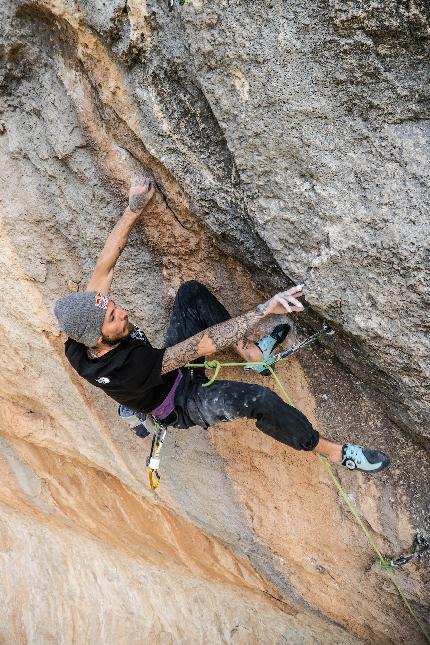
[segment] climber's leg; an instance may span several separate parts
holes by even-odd
[[[333,442],[325,438],[320,435],[319,441],[314,450],[319,454],[334,462],[342,462],[342,445],[338,443]]]
[[[350,469],[356,469],[366,472],[378,472],[389,465],[389,458],[382,452],[351,444],[338,444],[320,436],[303,413],[286,403],[272,390],[263,386],[232,381],[217,381],[207,388],[202,388],[202,382],[192,383],[185,396],[178,400],[178,405],[185,407],[189,425],[208,427],[217,423],[242,418],[255,419],[258,428],[278,441],[297,450],[314,451],[334,462],[340,463]]]
[[[213,294],[203,285],[195,280],[183,283],[178,290],[176,295],[166,336],[165,343],[166,346],[171,346],[181,342],[186,339],[213,325],[230,319],[229,313]]]
[[[270,389],[259,385],[232,381],[217,380],[210,386],[206,388],[202,387],[201,382],[194,385],[187,393],[186,407],[188,415],[193,424],[208,427],[217,423],[242,418],[248,418],[255,419],[258,428],[275,439],[298,450],[314,450],[319,441],[319,434],[312,426],[308,419],[300,411],[284,402],[279,396]]]

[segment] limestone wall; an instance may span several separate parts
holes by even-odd
[[[428,6],[419,2],[311,2],[190,0],[170,13],[164,0],[4,2],[1,6],[0,63],[0,352],[0,641],[7,643],[247,643],[420,643],[420,634],[315,457],[292,452],[261,433],[251,423],[226,423],[211,429],[170,430],[163,459],[161,488],[154,495],[147,486],[145,462],[150,440],[137,438],[117,419],[115,404],[78,378],[68,366],[52,312],[54,300],[67,291],[84,288],[102,245],[125,205],[129,176],[141,166],[152,169],[159,188],[152,207],[133,232],[116,268],[112,294],[145,329],[154,344],[161,344],[175,290],[184,279],[200,279],[237,315],[290,282],[306,280],[308,313],[295,319],[301,333],[327,320],[337,329],[335,340],[308,350],[279,369],[297,405],[327,437],[376,445],[392,456],[392,468],[374,478],[340,471],[343,485],[362,512],[384,554],[396,555],[409,548],[415,529],[429,529],[428,247]],[[429,566],[425,561],[406,567],[398,576],[413,607],[424,621],[428,615]],[[269,383],[236,371],[231,377]]]

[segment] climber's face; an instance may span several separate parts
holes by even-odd
[[[130,324],[128,318],[128,314],[127,310],[117,306],[113,300],[109,300],[102,328],[102,334],[101,339],[105,344],[112,345],[116,344],[121,340],[127,337],[130,331]]]

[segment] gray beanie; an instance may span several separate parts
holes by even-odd
[[[105,314],[109,300],[108,295],[101,292],[91,291],[89,292],[78,292],[67,295],[61,298],[55,303],[54,312],[60,327],[69,337],[89,347],[95,346],[100,336]]]

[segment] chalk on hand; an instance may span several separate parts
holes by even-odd
[[[129,204],[131,211],[136,212],[144,207],[148,201],[148,194],[156,184],[154,178],[150,172],[144,170],[132,176],[130,181]]]

